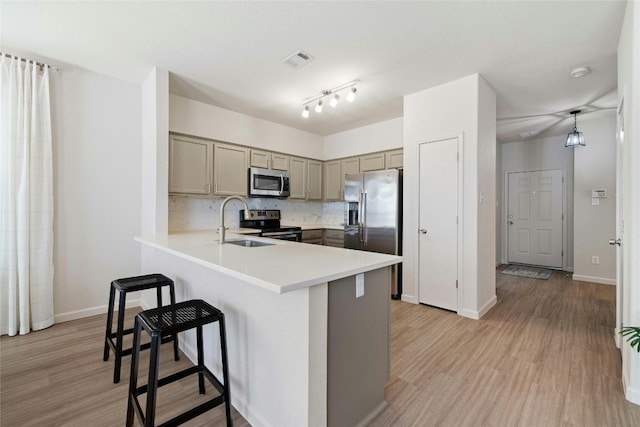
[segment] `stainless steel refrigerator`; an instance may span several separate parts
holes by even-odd
[[[401,255],[402,251],[402,171],[394,169],[346,175],[344,188],[345,204],[345,224],[344,247],[348,248],[395,255]],[[402,292],[401,277],[401,263],[393,268],[392,287],[392,298],[399,298]]]

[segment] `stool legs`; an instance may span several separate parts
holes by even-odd
[[[175,362],[179,360],[179,350],[178,339],[178,335],[177,333],[173,335],[174,358]],[[172,283],[169,288],[171,304],[174,305],[176,304],[175,289],[174,285]]]
[[[126,300],[126,292],[121,291],[119,297],[119,307],[117,325],[116,347],[115,356],[114,378],[112,382],[117,383],[120,381],[120,376],[121,368],[123,339],[124,323]]]
[[[103,361],[108,361],[110,349],[109,342],[109,338],[112,333],[112,326],[114,306],[115,292],[115,288],[110,287],[110,291],[108,308],[107,317],[107,321],[105,337],[104,353],[103,357]]]
[[[230,396],[230,379],[228,369],[227,349],[226,338],[225,323],[224,314],[220,314],[219,325],[220,333],[222,366],[224,385],[223,383],[225,409],[227,425],[228,427],[232,427]]]
[[[142,327],[136,315],[133,336],[133,341],[131,363],[131,370],[129,386],[128,405],[127,410],[126,427],[130,427],[133,426],[135,412],[134,409],[134,405],[136,405],[136,401],[134,399],[134,393],[137,387],[137,378],[140,348],[140,336]]]
[[[158,375],[160,351],[161,339],[161,333],[152,333],[151,344],[150,361],[147,387],[147,396],[145,422],[145,427],[153,427],[155,424],[155,415],[156,397],[158,385]]]

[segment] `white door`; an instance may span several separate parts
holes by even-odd
[[[420,160],[419,171],[419,302],[454,311],[458,309],[457,275],[458,267],[458,193],[460,189],[458,181],[458,138],[420,144],[419,151]]]
[[[562,170],[550,170],[546,171],[518,172],[508,173],[508,263],[518,263],[535,265],[561,269],[563,265],[563,227],[563,185]]]
[[[624,188],[624,135],[625,131],[624,114],[624,98],[620,101],[617,113],[617,137],[616,188],[616,236],[608,243],[616,245],[616,304],[617,308],[616,313],[616,322],[615,339],[619,349],[621,338],[619,333],[623,325],[624,289],[624,263],[623,252],[621,245],[624,240],[624,222],[623,218],[624,206],[623,202]]]

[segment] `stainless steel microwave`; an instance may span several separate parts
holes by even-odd
[[[286,171],[282,171],[257,168],[249,168],[249,174],[248,178],[249,186],[248,190],[249,196],[256,197],[276,197],[285,198],[290,196],[290,174]]]

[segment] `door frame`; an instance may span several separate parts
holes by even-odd
[[[624,138],[621,138],[621,130],[624,130],[624,95],[622,95],[616,110],[616,234],[615,239],[624,238],[624,161]],[[617,348],[621,349],[622,341],[620,331],[623,325],[624,317],[624,256],[622,246],[616,245],[616,325],[614,331],[614,338]]]
[[[464,295],[464,276],[463,272],[464,260],[464,173],[464,133],[462,132],[456,135],[418,141],[417,146],[417,154],[416,159],[417,169],[418,199],[421,197],[420,186],[420,149],[422,144],[433,143],[453,139],[457,139],[458,164],[458,185],[457,210],[458,214],[457,231],[457,276],[458,280],[457,307],[456,313],[460,315],[463,310],[461,308]],[[420,240],[418,236],[416,240],[416,253],[418,253],[416,267],[414,271],[416,287],[416,303],[420,304],[420,258],[419,254],[420,248]],[[418,200],[417,206],[417,217],[418,221],[416,230],[414,232],[418,234],[420,226],[420,200]]]
[[[514,170],[505,171],[503,178],[503,193],[502,197],[503,213],[503,220],[501,225],[502,235],[502,257],[504,265],[509,263],[509,236],[508,217],[509,173],[540,172],[558,170],[562,170],[562,254],[562,271],[567,271],[568,263],[568,231],[567,223],[568,219],[567,210],[567,187],[568,181],[567,176],[566,165],[561,168],[544,168],[536,169]]]

